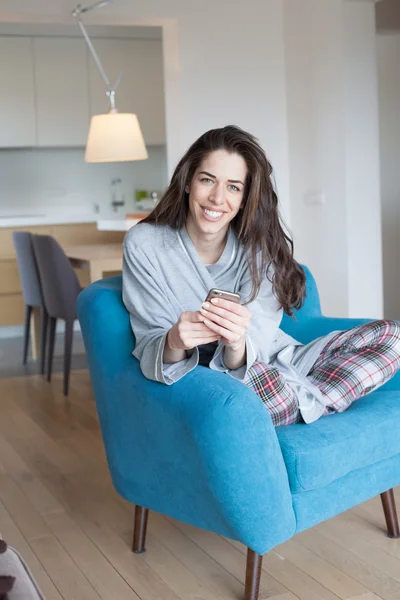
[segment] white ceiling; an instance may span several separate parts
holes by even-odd
[[[0,0],[0,22],[55,22],[74,23],[71,14],[72,10],[80,0]],[[378,30],[400,30],[400,0],[362,0],[376,3],[376,10],[377,26]],[[112,6],[103,9],[103,14],[109,13],[113,11]],[[149,32],[149,37],[160,35],[159,32]],[[89,14],[86,23],[94,22],[91,17],[93,13]],[[132,0],[121,0],[121,4],[128,5]],[[84,4],[92,4],[91,0],[87,0]],[[99,22],[107,22],[99,19]]]

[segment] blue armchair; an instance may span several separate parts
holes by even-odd
[[[153,510],[198,527],[213,531],[243,543],[248,547],[245,600],[257,600],[263,554],[302,531],[380,493],[390,537],[400,537],[392,487],[400,483],[400,375],[396,376],[382,388],[358,401],[347,412],[320,419],[311,425],[297,424],[275,429],[267,412],[256,394],[229,376],[200,366],[171,387],[148,380],[141,373],[138,361],[132,355],[134,340],[127,312],[121,300],[121,276],[116,276],[91,284],[78,297],[78,316],[81,324],[109,467],[115,488],[123,497],[136,505],[133,547],[134,552],[144,551],[148,510]],[[352,319],[335,319],[322,316],[317,288],[312,276],[307,269],[307,298],[295,321],[285,316],[282,323],[283,329],[304,343],[333,330],[346,329],[364,321]]]

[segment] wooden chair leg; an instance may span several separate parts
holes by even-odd
[[[245,587],[244,600],[258,600],[259,596],[259,591],[261,575],[262,562],[263,556],[258,554],[250,549],[248,549],[247,556]]]
[[[24,333],[24,337],[23,360],[23,365],[26,365],[27,361],[30,333],[30,323],[32,310],[32,306],[26,304],[25,309],[25,314]]]
[[[56,318],[49,317],[49,333],[48,358],[47,377],[47,381],[51,381],[52,369],[53,359],[55,339],[56,327]]]
[[[382,504],[387,526],[388,534],[388,538],[400,538],[400,532],[393,489],[391,489],[381,494],[381,498]]]
[[[134,530],[133,542],[132,549],[134,553],[141,553],[145,552],[145,548],[147,525],[149,509],[144,508],[140,506],[136,505],[135,509]]]
[[[48,318],[48,314],[43,304],[40,309],[41,314],[40,335],[40,373],[43,374],[45,373],[45,360],[46,356],[47,334]]]
[[[69,389],[69,384],[71,361],[72,350],[73,338],[73,328],[74,320],[69,320],[71,321],[66,320],[65,325],[64,351],[64,395],[67,396]]]

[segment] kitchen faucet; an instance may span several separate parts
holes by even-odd
[[[112,199],[111,204],[113,207],[114,212],[117,212],[118,208],[124,206],[125,204],[124,196],[121,197],[120,192],[119,194],[120,185],[122,182],[121,178],[115,178],[111,180],[112,195]],[[117,200],[118,196],[123,199],[121,199]]]

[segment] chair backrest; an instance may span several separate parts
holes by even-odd
[[[23,297],[26,304],[32,306],[43,306],[43,299],[37,264],[34,253],[32,241],[32,234],[28,232],[19,232],[13,232],[13,241],[15,249],[20,278]]]
[[[53,237],[46,235],[33,235],[32,241],[39,272],[45,306],[47,311],[51,317],[66,319],[67,320],[76,318],[76,300],[81,290],[79,282],[69,260],[60,245]]]

